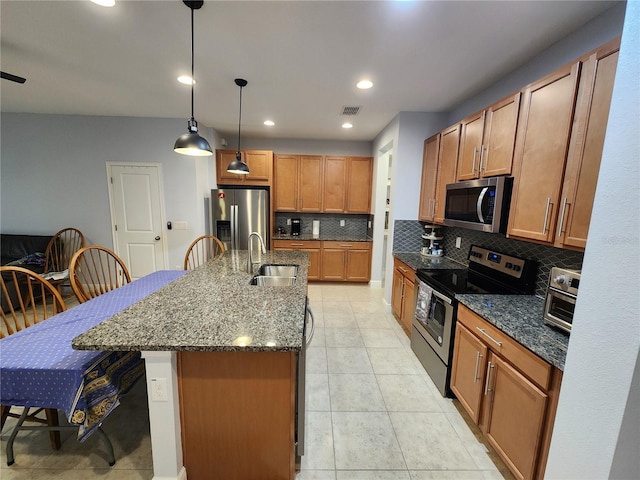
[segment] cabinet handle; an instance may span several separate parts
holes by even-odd
[[[475,328],[501,348],[503,343],[496,340],[487,333],[483,328],[477,327]]]
[[[293,246],[304,246],[304,244],[302,243],[293,243],[289,245]]]
[[[474,383],[477,383],[478,379],[479,381],[478,371],[480,358],[484,357],[483,356],[480,352],[477,352],[477,356],[476,360],[474,376]]]
[[[353,245],[351,244],[341,244],[340,247],[353,247]]]
[[[566,209],[567,203],[568,205],[568,201],[567,197],[565,197],[561,208],[561,213],[560,220],[558,224],[558,237],[561,237],[562,232],[564,231],[563,228]]]
[[[487,368],[487,372],[485,384],[484,394],[487,395],[492,390],[489,388],[490,382],[490,377],[491,369],[495,367],[494,366],[491,362],[488,362]]]
[[[432,220],[435,215],[435,197],[434,199],[430,199],[431,210],[430,213],[430,218],[431,216]]]
[[[399,266],[398,269],[403,273],[407,273],[408,270],[404,269],[404,268]]]
[[[486,151],[488,156],[488,147],[481,145],[480,150],[480,161],[479,172],[481,175],[481,172],[485,170],[484,166],[485,152]]]
[[[472,164],[472,173],[475,172],[475,167],[477,151],[477,147],[478,146],[474,147],[473,159]]]
[[[546,233],[547,229],[547,224],[550,208],[552,204],[551,199],[549,196],[547,199],[545,214],[542,232],[542,234]]]

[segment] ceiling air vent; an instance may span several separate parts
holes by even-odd
[[[343,116],[356,116],[361,108],[361,106],[351,106],[347,105],[342,107],[341,114]]]

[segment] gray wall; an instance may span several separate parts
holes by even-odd
[[[68,226],[76,226],[86,235],[88,243],[103,245],[113,249],[106,168],[106,162],[150,162],[162,164],[166,220],[182,220],[188,222],[189,230],[163,230],[168,246],[169,269],[181,266],[186,248],[194,238],[204,232],[204,196],[214,181],[213,157],[196,158],[183,156],[173,152],[173,144],[179,135],[186,131],[186,119],[175,119],[19,114],[3,113],[1,117],[0,214],[0,232],[5,233],[50,234]],[[217,136],[212,130],[200,125],[200,133],[209,139],[214,149]]]
[[[372,156],[372,142],[360,141],[311,140],[296,139],[254,138],[242,138],[241,140],[241,149],[270,150],[279,154],[331,155],[342,156]],[[235,150],[237,147],[237,137],[226,137],[229,146],[224,148]]]

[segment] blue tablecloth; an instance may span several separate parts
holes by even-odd
[[[0,404],[4,405],[55,408],[64,411],[70,423],[79,427],[78,437],[80,441],[86,439],[103,420],[119,403],[119,396],[127,391],[144,372],[144,365],[140,352],[111,352],[74,350],[71,345],[72,339],[186,273],[185,271],[158,271],[124,286],[95,298],[21,331],[0,340]]]

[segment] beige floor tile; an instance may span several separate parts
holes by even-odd
[[[357,328],[325,328],[325,345],[328,347],[364,347],[364,345],[360,330]]]
[[[430,471],[411,471],[411,480],[483,480],[482,472],[470,470],[454,470],[450,471],[442,470],[432,470]]]
[[[420,372],[412,360],[409,353],[403,348],[367,348],[367,350],[373,369],[376,374],[416,374]]]
[[[312,374],[306,373],[305,395],[306,399],[305,408],[306,411],[331,411],[328,374]]]
[[[372,471],[353,471],[337,471],[337,480],[410,480],[409,471],[404,471],[378,470]]]
[[[403,346],[392,328],[386,329],[362,329],[362,338],[366,347],[371,348],[400,348]]]
[[[397,411],[412,412],[442,412],[440,404],[430,391],[422,378],[418,375],[404,375],[388,374],[386,375],[376,375],[377,380],[387,408],[389,412]]]
[[[351,300],[350,302],[352,311],[355,313],[370,314],[378,313],[382,314],[386,313],[386,309],[384,304],[381,299],[379,300],[371,300],[359,301]]]
[[[386,314],[379,314],[381,313],[373,314],[355,313],[354,316],[358,326],[361,329],[367,329],[372,328],[376,329],[387,328],[391,328],[392,326]]]
[[[329,387],[331,402],[331,409],[333,412],[342,411],[357,411],[361,412],[376,411],[386,411],[386,407],[379,387],[375,376],[371,374],[329,374]]]
[[[336,472],[333,470],[306,470],[297,473],[296,480],[336,480]]]
[[[301,470],[335,470],[334,441],[331,416],[331,412],[307,412],[305,416],[305,424],[306,428],[305,441],[305,453],[302,458],[301,465]]]
[[[353,314],[349,310],[348,312],[330,311],[325,311],[323,315],[323,326],[326,328],[358,328],[358,325]]]
[[[350,373],[373,374],[373,370],[365,348],[335,348],[327,347],[327,371],[330,373]]]
[[[308,344],[308,347],[326,347],[325,334],[325,328],[316,324],[314,327],[313,336]],[[309,342],[309,336],[311,332],[307,331],[307,341]]]
[[[322,347],[311,347],[306,350],[306,374],[315,373],[327,373],[327,355],[326,348]]]

